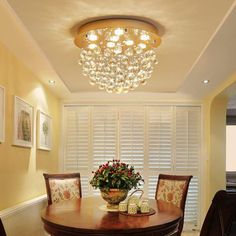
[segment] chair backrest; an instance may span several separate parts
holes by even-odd
[[[80,173],[76,173],[56,174],[48,174],[44,173],[43,175],[45,179],[47,194],[48,199],[48,203],[49,205],[60,201],[73,199],[76,198],[82,198]]]
[[[212,203],[208,211],[204,221],[201,229],[200,236],[224,236],[228,235],[231,228],[232,223],[235,218],[236,214],[236,192],[228,192],[224,190],[219,190],[215,195],[212,201]]]
[[[169,202],[182,209],[183,213],[183,217],[179,224],[179,232],[176,234],[180,236],[183,228],[184,220],[184,213],[186,200],[190,181],[192,177],[192,176],[169,175],[163,174],[159,174],[156,191],[155,199],[164,201]]]
[[[1,218],[0,221],[0,236],[6,236],[6,234]]]

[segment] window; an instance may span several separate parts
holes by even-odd
[[[200,144],[201,130],[200,107],[194,106],[88,106],[64,106],[64,126],[65,130],[64,145],[64,170],[68,172],[77,171],[81,172],[83,195],[99,194],[99,191],[94,191],[88,183],[92,176],[92,170],[97,169],[99,165],[109,160],[115,159],[119,159],[134,166],[136,170],[140,171],[145,180],[144,190],[147,197],[154,198],[158,176],[159,173],[163,173],[185,175],[193,175],[189,189],[186,206],[185,220],[197,225],[199,213],[199,205],[198,207],[200,185],[199,172]]]

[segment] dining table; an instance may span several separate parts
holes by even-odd
[[[178,228],[179,223],[183,216],[182,210],[174,205],[160,200],[148,199],[150,207],[150,214],[138,214],[130,215],[124,212],[112,211],[108,211],[105,200],[98,196],[96,197],[86,197],[54,203],[45,207],[41,213],[41,218],[44,224],[44,228],[50,235],[55,236],[105,236],[112,235],[116,236],[120,235],[150,236],[155,236],[174,235]]]

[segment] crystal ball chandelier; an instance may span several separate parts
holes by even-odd
[[[150,23],[134,19],[117,18],[113,19],[106,19],[93,21],[85,24],[78,28],[75,38],[75,44],[82,49],[80,55],[79,63],[82,67],[83,75],[88,76],[92,85],[98,85],[99,89],[105,90],[109,93],[125,93],[136,88],[141,84],[144,85],[148,79],[152,76],[154,65],[158,63],[154,49],[157,48],[161,41],[156,28]]]

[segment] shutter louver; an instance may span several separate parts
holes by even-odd
[[[181,172],[179,173],[190,174],[194,176],[190,183],[186,204],[185,211],[185,221],[195,225],[197,224],[198,215],[199,189],[199,167],[200,149],[201,151],[200,142],[200,107],[176,107],[176,139],[175,160],[175,169],[176,173]]]
[[[193,223],[191,224],[195,225],[197,224],[199,203],[199,196],[198,198],[199,192],[199,178],[196,176],[194,176],[191,180],[187,197],[185,211],[185,221],[188,222]]]
[[[148,198],[154,199],[155,197],[156,190],[158,178],[158,174],[157,174],[153,176],[149,176],[148,178],[148,182],[145,184],[148,184]]]
[[[198,171],[198,165],[200,145],[200,111],[198,107],[177,107],[176,110],[176,152],[175,169],[178,171]]]
[[[98,166],[104,163],[109,160],[112,160],[116,158],[116,141],[117,139],[116,134],[117,118],[117,114],[116,110],[111,107],[94,107],[92,114],[93,140],[93,168],[97,170]]]
[[[148,121],[148,161],[150,170],[160,170],[162,171],[171,170],[172,166],[172,122],[173,124],[172,118],[173,114],[172,107],[149,107],[147,117]]]
[[[86,176],[82,173],[80,173],[81,175],[81,179],[82,193],[82,197],[84,196],[88,196],[90,192],[89,191],[89,187],[90,189],[89,183],[88,185],[90,179],[88,178],[90,177]]]
[[[144,136],[145,122],[144,109],[143,109],[139,107],[138,108],[134,107],[129,107],[125,108],[122,108],[120,112],[119,120],[120,130],[119,136],[120,140],[120,153],[119,151],[120,159],[124,162],[134,166],[136,170],[138,169],[140,170],[144,168]]]
[[[67,107],[66,112],[66,117],[67,121],[66,126],[66,135],[65,148],[66,156],[64,166],[65,171],[69,171],[71,172],[81,170],[87,170],[89,166],[89,132],[90,128],[89,117],[89,109],[86,107],[77,108],[73,107]]]

